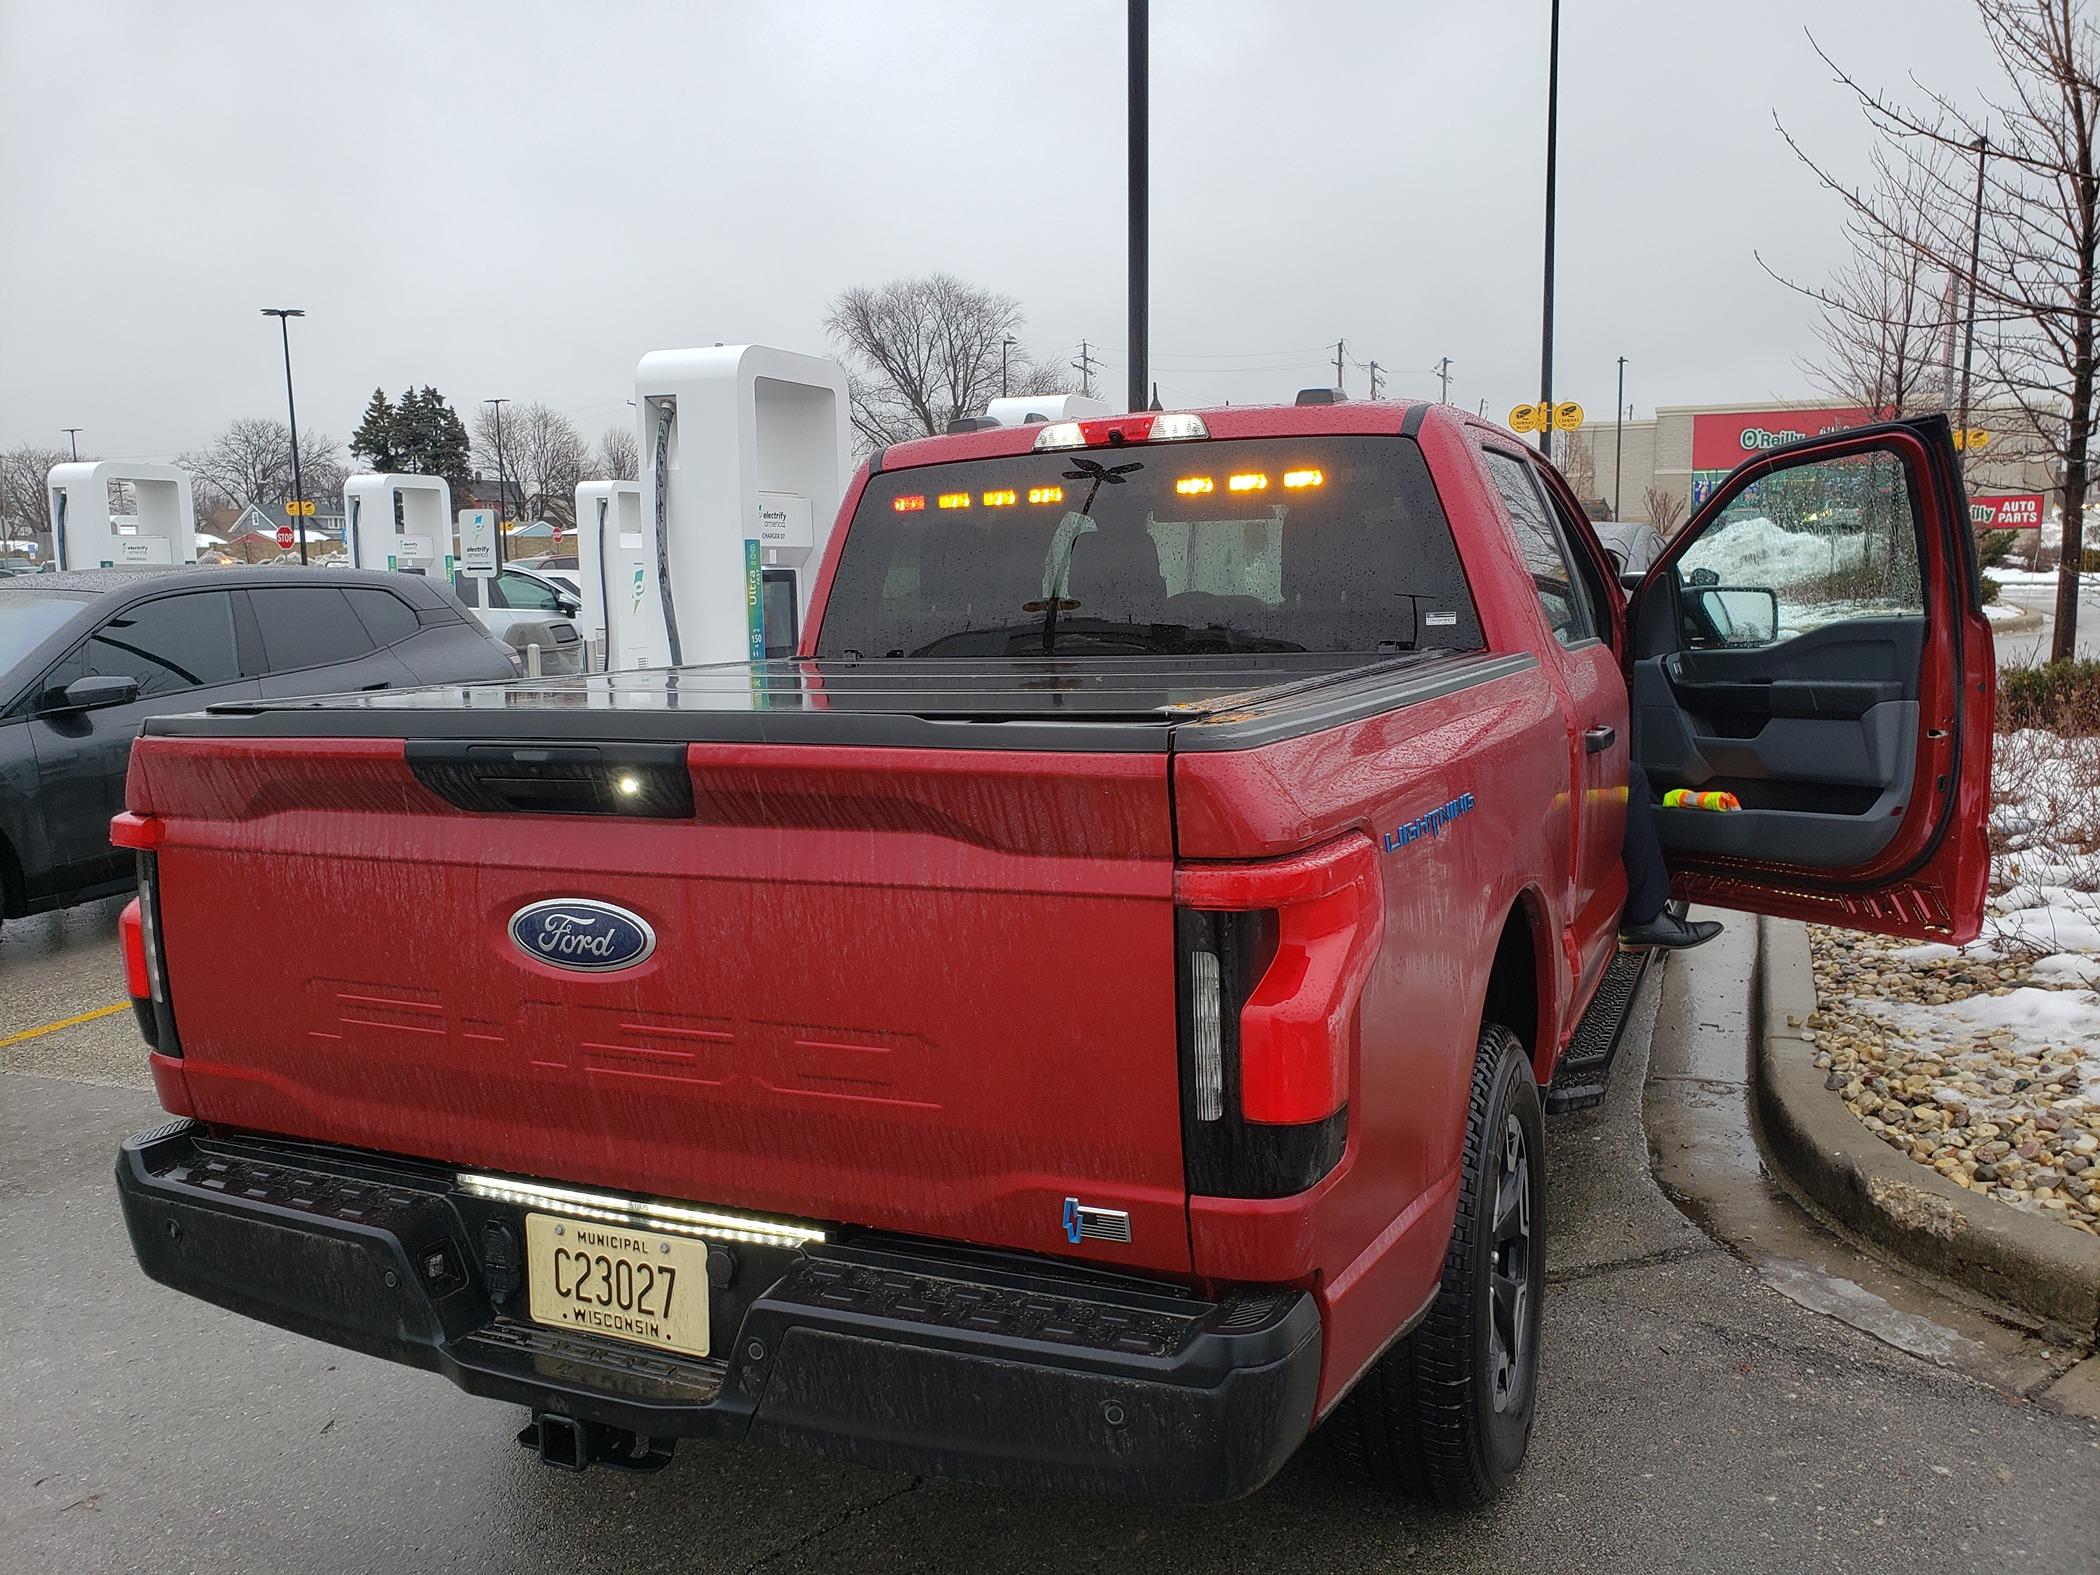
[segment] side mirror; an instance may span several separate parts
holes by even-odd
[[[579,616],[581,611],[581,605],[579,601],[566,597],[558,597],[556,601],[557,609],[562,617],[573,619]]]
[[[1728,646],[1755,646],[1773,643],[1778,635],[1777,595],[1773,589],[1762,587],[1713,586],[1697,586],[1691,593],[1698,610],[1721,640]]]
[[[108,675],[84,677],[73,681],[60,692],[56,703],[47,702],[43,708],[45,712],[75,712],[106,708],[131,703],[138,698],[139,686],[135,677]]]
[[[1620,582],[1624,590],[1630,594],[1641,586],[1646,577],[1645,573],[1640,571],[1624,571],[1619,576]]]

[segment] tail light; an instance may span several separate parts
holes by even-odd
[[[164,831],[163,823],[153,817],[124,813],[114,818],[111,828],[111,843],[135,850],[138,868],[138,894],[120,916],[119,932],[126,970],[128,991],[143,1038],[154,1051],[171,1056],[180,1055],[169,1000],[159,912],[157,853]]]
[[[1375,848],[1366,838],[1351,836],[1290,858],[1262,863],[1182,866],[1175,878],[1185,1163],[1190,1191],[1210,1196],[1275,1197],[1302,1191],[1333,1169],[1346,1145],[1348,1100],[1356,1064],[1358,1004],[1382,935],[1382,901]]]

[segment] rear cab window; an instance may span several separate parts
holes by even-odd
[[[1127,656],[1481,649],[1479,623],[1450,530],[1419,450],[1411,439],[1386,435],[1204,441],[1045,452],[884,472],[870,479],[849,526],[820,632],[818,655],[853,657]]]

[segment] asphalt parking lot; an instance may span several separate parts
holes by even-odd
[[[10,1568],[43,1571],[687,1570],[718,1571],[1389,1569],[1705,1570],[2092,1569],[2100,1537],[2100,1429],[1997,1385],[1918,1359],[1779,1294],[1757,1267],[1712,1240],[1665,1198],[1651,1177],[1642,1103],[1650,1046],[1691,1030],[1724,1031],[1744,992],[1740,953],[1696,954],[1645,991],[1607,1104],[1551,1123],[1550,1280],[1540,1421],[1529,1463],[1514,1491],[1483,1516],[1438,1515],[1378,1500],[1318,1438],[1262,1493],[1210,1510],[1039,1497],[890,1475],[731,1446],[686,1444],[664,1474],[561,1476],[512,1443],[521,1415],[414,1373],[258,1326],[149,1284],[132,1265],[109,1182],[115,1144],[156,1116],[122,989],[112,902],[8,926],[0,940],[0,1232],[10,1270],[0,1318],[7,1384],[0,1391],[0,1547]]]

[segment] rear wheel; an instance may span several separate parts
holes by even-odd
[[[1454,1508],[1484,1505],[1507,1485],[1524,1458],[1534,1415],[1544,1272],[1543,1135],[1540,1101],[1524,1046],[1509,1029],[1490,1023],[1482,1031],[1474,1068],[1460,1183],[1459,1207],[1436,1301],[1420,1326],[1385,1353],[1349,1395],[1336,1419],[1339,1440],[1381,1487]]]

